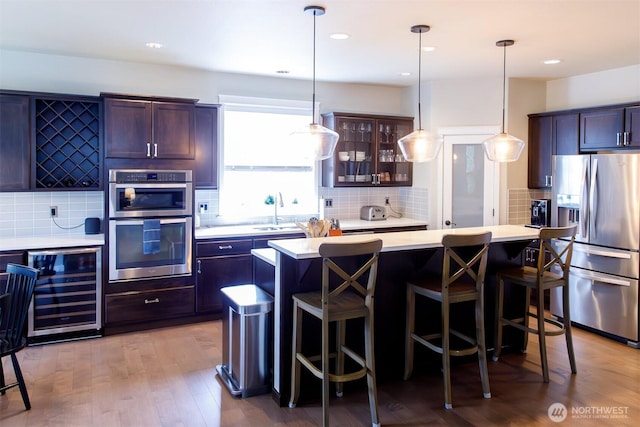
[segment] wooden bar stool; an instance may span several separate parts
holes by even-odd
[[[443,237],[444,257],[441,277],[433,277],[407,282],[405,353],[405,367],[404,380],[408,379],[413,372],[414,341],[442,355],[444,386],[445,408],[452,409],[450,373],[450,356],[463,356],[478,353],[480,373],[484,397],[491,398],[486,357],[484,319],[484,282],[491,232],[478,234],[448,234]],[[441,303],[441,332],[424,335],[415,334],[415,295],[420,295]],[[465,301],[475,301],[476,337],[471,337],[449,327],[450,305]],[[451,349],[450,335],[460,338],[472,346],[461,349]]]
[[[288,407],[295,408],[300,390],[300,367],[304,366],[314,375],[322,380],[323,390],[322,394],[323,426],[329,425],[329,382],[336,382],[336,395],[342,397],[342,384],[347,381],[351,381],[367,377],[370,411],[373,426],[379,426],[374,357],[374,297],[379,253],[382,247],[382,241],[378,239],[359,243],[324,243],[320,245],[319,252],[322,257],[322,285],[320,291],[293,294],[293,340],[291,386],[291,398]],[[306,356],[301,353],[302,323],[303,310],[322,321],[321,343],[322,353],[316,356]],[[346,320],[359,318],[364,319],[364,334],[365,354],[364,358],[345,345]],[[340,258],[362,256],[366,256],[366,262],[356,267],[353,274],[346,271],[338,265]],[[344,358],[346,354],[362,368],[354,372],[344,373]],[[335,352],[330,354],[329,325],[332,321],[336,323],[336,333]],[[330,372],[329,357],[336,357],[335,373]],[[330,278],[337,275],[339,286],[330,288]],[[365,287],[358,280],[368,280]],[[320,366],[315,365],[319,360]]]
[[[522,352],[526,351],[528,339],[528,333],[533,333],[538,335],[543,378],[544,382],[549,382],[548,364],[546,348],[546,337],[565,334],[571,370],[573,374],[577,373],[571,333],[569,294],[569,275],[572,252],[577,226],[541,228],[538,261],[536,268],[526,266],[508,269],[498,272],[497,277],[498,284],[496,310],[496,342],[493,360],[497,361],[500,355],[502,347],[502,331],[504,325],[509,325],[524,331],[524,340]],[[525,301],[526,305],[523,317],[512,319],[503,318],[503,296],[505,283],[524,286],[526,294]],[[562,287],[563,311],[564,316],[562,323],[545,315],[544,306],[544,291],[556,287]],[[537,299],[536,313],[531,313],[529,303],[531,290],[535,291]],[[529,316],[537,318],[537,327],[533,328],[529,326]],[[552,239],[570,239],[558,245],[552,245]],[[555,329],[545,330],[545,323],[553,325]],[[549,254],[549,262],[545,254]]]

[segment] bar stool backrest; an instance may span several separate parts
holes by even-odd
[[[448,234],[443,236],[442,243],[445,251],[444,256],[442,279],[443,292],[452,283],[466,276],[474,282],[478,291],[483,284],[485,275],[488,256],[488,249],[492,235],[490,231],[485,233],[472,235],[454,234]],[[467,254],[462,248],[478,247],[477,252]],[[452,262],[457,266],[457,270],[452,271]]]
[[[33,268],[16,264],[8,263],[6,269],[8,279],[4,288],[0,293],[2,296],[2,306],[0,314],[0,353],[5,354],[13,349],[24,345],[25,337],[25,329],[24,327],[28,312],[28,308],[33,295],[39,271]]]
[[[322,296],[323,310],[327,307],[329,300],[336,297],[348,289],[352,289],[362,296],[367,307],[372,307],[376,283],[378,259],[382,246],[382,241],[379,239],[369,241],[354,243],[324,243],[319,246],[319,253],[323,257],[322,272]],[[332,258],[345,257],[352,257],[359,255],[370,255],[367,261],[359,267],[355,273],[351,274],[347,272],[337,264]],[[331,273],[335,273],[342,281],[339,285],[330,290],[330,279]],[[358,280],[368,272],[368,276],[366,286],[362,285]]]
[[[561,269],[563,280],[568,283],[573,247],[577,225],[565,227],[541,228],[540,233],[540,243],[537,270],[538,280],[542,280],[545,272],[550,272],[552,268],[556,265]],[[563,239],[569,238],[567,245],[553,245],[552,239]],[[549,257],[544,255],[549,253]]]

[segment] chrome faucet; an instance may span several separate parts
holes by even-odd
[[[284,205],[282,196],[281,192],[277,192],[274,203],[274,224],[278,226],[280,218],[278,216],[278,204],[281,208],[285,206]]]

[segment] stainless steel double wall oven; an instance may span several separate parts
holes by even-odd
[[[109,282],[113,282],[187,275],[191,275],[192,255],[192,225],[193,205],[192,172],[188,170],[109,170]]]

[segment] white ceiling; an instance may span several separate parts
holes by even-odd
[[[410,32],[410,27],[417,24],[431,25],[431,31],[423,35],[423,45],[436,47],[435,51],[422,54],[422,75],[424,80],[456,78],[502,76],[503,51],[494,44],[501,39],[514,39],[517,44],[507,49],[507,75],[511,77],[553,79],[640,64],[640,0],[229,0],[0,0],[0,48],[76,56],[174,65],[216,71],[311,79],[312,72],[313,16],[302,12],[306,5],[320,5],[326,7],[326,14],[317,18],[317,80],[406,86],[417,83],[418,35]],[[336,32],[349,33],[348,40],[332,40],[328,35]],[[162,43],[163,49],[148,49],[144,44],[151,41]],[[552,58],[562,59],[559,65],[543,65],[541,61]],[[276,74],[276,70],[290,70],[288,75]],[[399,73],[408,71],[414,74],[403,78]]]

